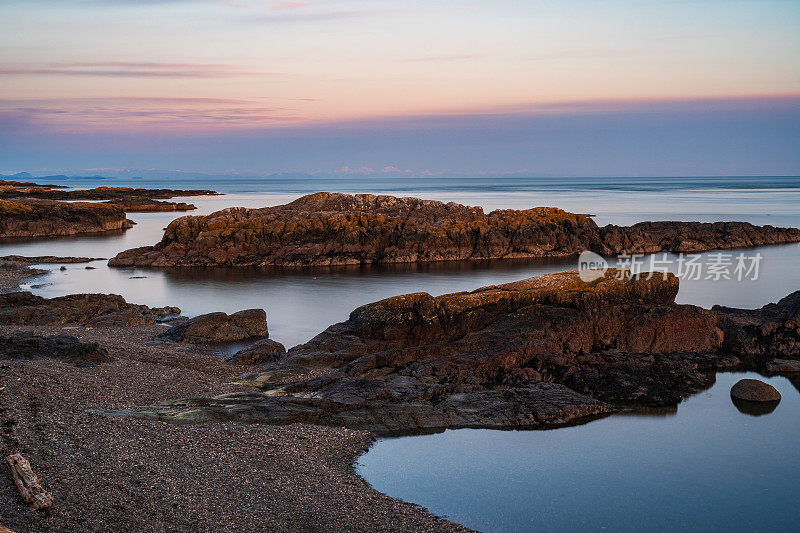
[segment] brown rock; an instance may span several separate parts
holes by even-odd
[[[262,339],[253,344],[238,351],[227,359],[228,362],[245,365],[257,365],[278,360],[286,351],[284,345],[276,341],[269,339]]]
[[[731,389],[730,393],[732,397],[741,400],[756,402],[776,402],[781,400],[781,394],[772,386],[759,380],[753,379],[742,379],[735,384]]]
[[[204,216],[181,217],[168,225],[160,244],[121,252],[108,263],[112,266],[225,266],[242,267],[272,265],[299,266],[426,262],[430,261],[569,256],[588,249],[603,253],[674,251],[699,251],[800,241],[800,230],[755,226],[745,223],[705,223],[663,222],[637,224],[628,228],[615,226],[598,228],[588,215],[570,213],[555,208],[541,207],[525,210],[498,210],[485,214],[481,208],[421,199],[387,196],[316,193],[284,205],[259,209],[230,208]]]
[[[228,315],[222,312],[215,312],[202,315],[192,318],[183,323],[173,327],[161,336],[174,341],[205,342],[226,342],[237,341],[257,337],[268,337],[268,331],[265,311],[261,309],[249,309]]]

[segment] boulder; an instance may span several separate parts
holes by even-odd
[[[268,330],[266,318],[266,312],[262,309],[250,309],[237,312],[229,315],[223,312],[215,312],[202,315],[192,318],[179,325],[174,326],[160,336],[173,341],[185,341],[202,343],[215,342],[233,342],[258,337],[268,337]]]
[[[733,398],[753,402],[776,402],[781,400],[781,395],[773,386],[756,379],[742,379],[735,384],[731,389],[730,393]]]
[[[276,341],[269,339],[263,339],[238,351],[229,357],[227,361],[231,363],[245,365],[257,365],[278,360],[286,351],[284,345]]]

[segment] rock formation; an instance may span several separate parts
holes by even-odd
[[[182,323],[175,326],[160,336],[163,338],[174,341],[205,342],[230,342],[259,337],[268,337],[268,331],[265,311],[261,309],[250,309],[237,312],[229,315],[222,312],[215,312],[202,315],[186,320]]]
[[[46,237],[98,233],[125,230],[133,226],[131,221],[127,220],[123,209],[118,206],[104,204],[80,202],[76,203],[56,202],[44,200],[17,199],[13,200],[0,200],[0,237]]]
[[[0,324],[11,324],[31,326],[38,325],[59,325],[74,324],[94,326],[135,326],[152,324],[180,313],[180,309],[175,307],[153,308],[143,305],[127,303],[120,295],[92,294],[77,294],[49,299],[34,295],[29,292],[16,292],[0,295]]]
[[[81,365],[108,362],[113,360],[109,355],[106,349],[95,343],[89,343],[83,342],[72,336],[65,335],[53,336],[39,336],[29,332],[21,332],[10,335],[0,335],[0,359],[21,359],[54,358]]]
[[[121,252],[108,263],[113,266],[219,266],[242,267],[271,265],[290,266],[316,266],[510,258],[571,256],[587,249],[603,254],[638,253],[663,251],[688,252],[800,242],[800,230],[740,223],[657,222],[637,224],[629,227],[609,226],[599,228],[589,216],[542,207],[525,210],[498,210],[485,214],[481,208],[427,200],[386,196],[317,193],[303,197],[285,205],[259,209],[230,208],[205,216],[180,217],[168,225],[160,244]]]

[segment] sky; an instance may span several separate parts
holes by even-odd
[[[274,173],[456,175],[699,175],[800,174],[800,2],[793,0],[435,0],[425,1],[351,0],[304,1],[230,0],[3,0],[0,4],[0,171],[110,173],[134,169],[261,175]]]

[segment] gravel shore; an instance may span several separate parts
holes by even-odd
[[[222,358],[173,345],[143,344],[164,328],[157,325],[132,328],[38,327],[0,326],[0,335],[29,330],[42,335],[67,334],[105,346],[115,361],[92,366],[78,366],[55,359],[0,360],[0,449],[4,455],[17,451],[24,453],[56,500],[50,513],[32,511],[22,502],[7,471],[0,476],[0,524],[17,532],[50,531],[365,531],[388,530],[423,531],[464,531],[462,527],[443,520],[412,504],[396,500],[372,489],[354,470],[353,462],[375,438],[368,432],[301,424],[278,426],[223,423],[200,425],[175,425],[157,421],[109,417],[88,412],[92,409],[111,409],[172,399],[223,394],[244,389],[232,383],[243,367],[226,364]],[[16,283],[24,273],[0,268],[0,290]]]

